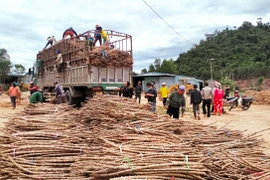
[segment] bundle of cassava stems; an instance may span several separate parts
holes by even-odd
[[[79,110],[63,105],[42,104],[38,105],[29,105],[24,112],[9,117],[0,139],[0,179],[77,179],[126,179],[202,179],[266,179],[270,177],[270,157],[264,154],[260,146],[263,142],[258,132],[247,136],[240,131],[229,129],[225,126],[217,129],[214,125],[203,125],[196,122],[180,119],[172,119],[165,115],[149,112],[149,106],[136,104],[133,100],[119,97],[102,95],[93,98]]]

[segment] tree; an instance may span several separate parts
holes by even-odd
[[[4,82],[6,78],[6,77],[9,73],[12,66],[10,59],[10,57],[7,52],[8,51],[3,48],[0,48],[0,74],[1,82]]]
[[[149,67],[148,72],[156,72],[156,70],[153,64],[152,63]]]
[[[159,72],[161,70],[159,70],[161,66],[161,59],[160,58],[156,58],[154,62],[155,71]]]
[[[172,59],[168,60],[164,59],[162,62],[159,72],[165,73],[176,74],[176,65]]]
[[[26,73],[25,70],[26,70],[24,66],[20,64],[15,64],[14,66],[15,70],[14,68],[14,73],[18,75],[22,75]]]
[[[210,66],[209,59],[213,58],[216,60],[213,64],[213,71],[214,79],[219,80],[227,76],[233,80],[248,79],[263,76],[266,78],[270,78],[270,48],[269,44],[270,38],[270,23],[262,23],[260,18],[258,21],[261,26],[255,26],[246,20],[240,27],[228,30],[224,29],[223,31],[206,34],[206,39],[200,41],[200,42],[196,47],[192,48],[186,52],[181,53],[175,62],[177,69],[177,73],[202,79],[209,79],[210,75],[209,66]]]
[[[141,74],[143,74],[147,73],[147,69],[145,68],[141,70]]]
[[[260,91],[261,90],[264,79],[263,75],[262,77],[261,75],[257,80],[257,89]]]

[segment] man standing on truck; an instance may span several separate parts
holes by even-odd
[[[63,39],[64,39],[68,36],[70,36],[70,38],[73,38],[78,35],[75,30],[71,27],[70,28],[64,31],[63,35]]]
[[[45,50],[48,45],[49,45],[53,46],[56,42],[56,40],[54,36],[49,36],[47,39],[48,42],[47,43],[44,48]]]
[[[65,103],[65,93],[62,85],[61,84],[57,84],[59,83],[57,82],[54,83],[55,87],[55,91],[56,95],[57,103],[62,104],[60,103]]]
[[[108,39],[107,32],[102,29],[101,30],[101,36],[103,40],[103,43],[104,45],[108,45]]]
[[[102,43],[101,36],[101,32],[102,28],[98,25],[96,25],[96,29],[94,35],[94,41],[93,45],[95,46],[96,42],[99,41],[101,47]]]
[[[58,53],[57,57],[55,61],[55,64],[57,64],[57,74],[58,72],[57,78],[61,77],[62,75],[62,73],[64,66],[62,55],[60,50],[58,50],[57,53]]]

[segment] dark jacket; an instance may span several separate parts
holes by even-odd
[[[133,91],[132,88],[128,87],[123,87],[120,91],[122,92],[120,93],[124,96],[122,97],[128,97],[132,98]]]
[[[201,92],[197,90],[192,90],[191,95],[191,104],[200,104],[202,100]]]
[[[150,88],[147,92],[147,93],[152,94],[154,94],[154,97],[150,96],[147,97],[149,103],[150,102],[156,102],[157,92],[154,88]]]
[[[135,93],[138,95],[140,95],[142,92],[142,86],[140,85],[141,86],[137,85],[135,89]]]

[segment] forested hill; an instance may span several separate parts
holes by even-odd
[[[185,53],[180,54],[175,62],[178,73],[204,79],[209,79],[211,75],[210,72],[210,60],[212,57],[214,79],[219,79],[226,76],[233,79],[246,79],[259,76],[270,77],[270,24],[258,21],[256,27],[249,22],[245,22],[238,28],[231,29],[227,28],[222,31],[216,31],[212,34],[206,34],[206,39],[200,41],[199,45],[195,45],[192,49]]]

